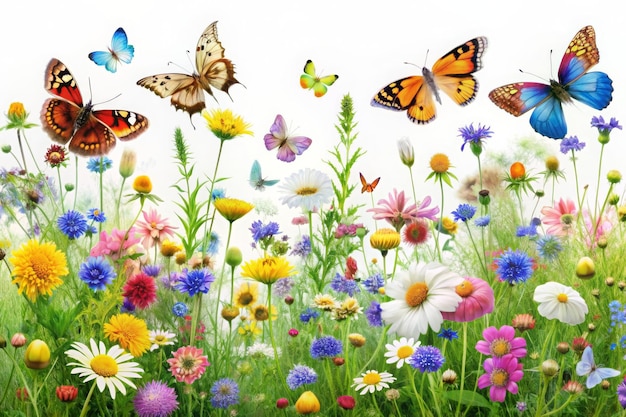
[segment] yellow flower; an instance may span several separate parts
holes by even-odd
[[[151,347],[151,343],[147,326],[144,320],[135,317],[126,313],[114,315],[110,318],[109,322],[104,324],[104,335],[112,342],[118,342],[121,347],[128,350],[134,357],[139,357]]]
[[[271,306],[271,314],[267,306],[259,304],[251,308],[251,312],[252,316],[251,319],[257,321],[265,321],[271,318],[272,321],[275,321],[278,317],[278,312],[276,306],[274,305]]]
[[[370,244],[372,248],[377,249],[381,251],[387,251],[395,248],[399,246],[401,238],[399,233],[395,230],[390,228],[382,228],[375,231],[370,237]]]
[[[133,183],[133,188],[136,192],[144,194],[148,194],[151,193],[152,189],[152,183],[150,177],[146,175],[140,175],[135,178],[135,179]]]
[[[206,119],[209,130],[217,137],[221,140],[229,140],[241,135],[252,135],[253,133],[249,130],[250,124],[245,122],[241,116],[235,115],[229,110],[215,109],[209,112],[203,109],[202,116]]]
[[[183,250],[183,246],[179,244],[166,239],[162,242],[160,250],[162,255],[166,257],[170,257]]]
[[[42,369],[47,367],[50,362],[51,354],[50,350],[48,346],[44,341],[39,339],[34,339],[28,346],[25,352],[24,360],[27,367],[31,369]]]
[[[63,283],[60,277],[69,274],[65,254],[57,249],[55,244],[51,242],[39,243],[37,240],[31,239],[12,253],[12,257],[9,261],[13,264],[12,283],[18,285],[18,294],[25,293],[28,298],[32,301],[36,301],[37,296],[45,294],[52,295],[52,290]]]
[[[454,235],[457,233],[458,229],[458,223],[454,222],[450,217],[446,216],[444,216],[442,220],[442,225],[444,233],[451,234],[449,235]]]
[[[7,125],[0,129],[25,128],[29,128],[37,125],[31,123],[27,123],[28,114],[25,110],[24,105],[20,102],[12,102],[6,115],[9,122]]]
[[[241,336],[254,338],[256,336],[261,334],[262,332],[261,328],[257,326],[257,322],[255,321],[250,321],[248,322],[242,322],[238,328],[238,332]]]
[[[431,157],[430,166],[433,171],[438,174],[443,174],[447,172],[451,166],[448,156],[442,153],[437,153]]]
[[[253,205],[245,201],[237,199],[231,198],[219,198],[214,201],[214,206],[219,213],[227,220],[231,223],[239,219],[251,211],[254,207]]]
[[[289,277],[295,273],[294,268],[285,258],[270,256],[267,256],[248,262],[243,265],[241,275],[243,277],[248,277],[260,282],[270,285],[279,279]]]
[[[257,302],[258,298],[258,283],[249,283],[247,282],[240,285],[234,297],[234,304],[238,307],[242,308],[246,308],[253,305]]]
[[[321,407],[320,403],[318,399],[315,394],[311,391],[304,391],[298,399],[295,404],[295,408],[298,414],[310,414],[319,412]]]

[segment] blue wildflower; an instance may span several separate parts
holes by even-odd
[[[191,298],[198,293],[208,293],[211,283],[215,280],[215,276],[205,268],[197,269],[187,270],[183,275],[180,281],[177,283],[176,288],[182,293],[187,293]]]
[[[474,221],[474,224],[478,227],[485,227],[489,225],[490,221],[490,215],[487,215],[476,218]]]
[[[586,142],[579,142],[578,136],[573,136],[566,138],[562,139],[560,143],[560,149],[561,153],[566,154],[572,151],[581,151],[586,146]]]
[[[86,231],[85,230],[85,235],[88,237],[99,234],[98,233],[98,229],[96,227],[92,225],[88,225]]]
[[[219,250],[220,242],[219,235],[215,232],[211,232],[210,236],[209,237],[209,244],[207,252],[210,255],[215,255],[217,254]]]
[[[604,120],[602,116],[597,116],[599,117],[593,116],[591,122],[591,126],[597,128],[602,133],[609,133],[616,128],[621,130],[622,126],[620,125],[618,120],[613,116],[608,123]]]
[[[290,370],[286,378],[287,384],[292,391],[306,384],[311,384],[317,382],[318,376],[314,369],[302,364],[297,364]]]
[[[252,233],[252,235],[254,242],[259,242],[259,241],[268,239],[280,233],[278,223],[274,222],[270,222],[264,225],[261,220],[256,220],[258,221],[253,222],[249,229]]]
[[[103,173],[112,167],[113,161],[109,158],[105,156],[100,157],[93,157],[88,159],[87,165],[87,169],[92,172],[97,173]]]
[[[220,198],[224,198],[226,195],[226,193],[224,189],[220,188],[214,188],[212,191],[211,198],[213,201]]]
[[[327,336],[312,340],[310,348],[310,353],[312,358],[315,359],[332,358],[342,354],[343,350],[342,343],[337,339],[331,336]]]
[[[301,257],[305,257],[309,255],[311,251],[311,243],[309,235],[302,235],[301,240],[294,245],[290,255],[300,256]]]
[[[364,313],[370,326],[375,327],[380,327],[385,326],[382,317],[382,309],[380,305],[377,301],[373,301],[370,305],[365,311]]]
[[[537,236],[537,227],[533,224],[530,225],[518,226],[516,232],[516,236],[519,237],[532,237]]]
[[[88,211],[87,215],[87,219],[98,223],[102,223],[106,221],[106,217],[104,213],[99,209],[97,208],[93,208]]]
[[[372,294],[378,294],[380,289],[384,286],[384,280],[381,273],[377,273],[373,275],[366,278],[362,283],[366,290],[367,291]]]
[[[455,222],[461,221],[466,222],[474,216],[476,211],[476,207],[465,203],[463,203],[458,206],[456,210],[452,212]]]
[[[107,285],[111,284],[116,275],[112,266],[102,257],[88,257],[87,260],[80,265],[78,273],[79,278],[84,282],[94,291],[101,290],[105,290],[106,286]]]
[[[518,250],[513,251],[509,249],[500,256],[501,257],[494,259],[497,266],[496,271],[501,280],[505,281],[510,284],[514,284],[526,282],[531,276],[533,272],[533,264],[532,260],[525,252]]]
[[[537,247],[537,251],[542,259],[550,261],[556,260],[563,249],[560,240],[557,236],[551,235],[544,235],[538,239],[536,243]]]
[[[348,279],[340,273],[336,273],[336,274],[331,281],[330,286],[333,290],[342,293],[348,294],[349,296],[353,296],[355,293],[360,292],[358,282],[353,279]]]
[[[407,361],[413,368],[418,369],[423,373],[426,372],[435,372],[439,370],[445,361],[445,359],[438,348],[428,345],[417,347],[414,352]]]
[[[300,314],[300,321],[304,323],[309,323],[309,321],[317,319],[320,315],[320,313],[316,310],[309,307],[307,307],[305,311]]]
[[[132,314],[136,309],[136,306],[126,297],[125,297],[122,305],[120,308],[120,312],[123,313],[128,313]]]
[[[212,393],[211,403],[214,408],[225,409],[233,405],[239,404],[239,388],[236,382],[229,378],[224,378],[215,382],[210,389],[211,395]]]
[[[146,265],[142,267],[142,271],[147,275],[151,277],[155,278],[159,275],[161,270],[161,266],[157,265]]]
[[[490,127],[483,126],[479,123],[477,128],[474,128],[473,123],[468,126],[463,127],[458,129],[461,134],[457,135],[463,138],[464,142],[461,148],[463,152],[465,145],[469,143],[474,152],[474,148],[480,149],[482,147],[482,143],[484,139],[490,138],[493,133],[490,129]]]
[[[281,278],[275,282],[272,286],[272,290],[274,294],[278,297],[282,298],[288,295],[291,291],[294,285],[295,285],[295,281],[291,278]]]
[[[82,213],[74,210],[68,210],[65,214],[61,215],[57,220],[57,225],[63,234],[64,233],[70,239],[75,239],[83,235],[88,230],[88,225],[86,220]]]
[[[187,305],[182,302],[178,302],[173,305],[172,310],[173,314],[178,317],[183,317],[187,314],[189,310]]]
[[[458,339],[458,333],[452,329],[442,328],[440,332],[436,335],[440,338],[447,339],[445,340],[451,341],[455,339]]]

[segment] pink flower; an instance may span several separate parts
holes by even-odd
[[[587,234],[585,234],[586,243],[589,248],[593,248],[597,243],[599,238],[602,237],[611,231],[616,223],[616,213],[613,207],[609,207],[603,215],[596,222],[596,230],[594,230],[594,224],[592,218],[587,210],[583,210],[583,217]],[[591,240],[595,233],[595,239]]]
[[[135,230],[133,226],[128,232],[128,236],[126,236],[126,231],[113,228],[110,234],[105,231],[101,231],[99,242],[90,250],[90,256],[96,257],[101,256],[110,256],[111,259],[116,260],[122,255],[125,255],[125,251],[136,244],[139,243],[140,239],[135,237]]]
[[[518,363],[517,358],[511,354],[507,354],[500,358],[495,357],[486,359],[483,365],[486,373],[479,377],[477,382],[478,388],[482,389],[491,386],[489,394],[491,400],[497,402],[503,402],[505,398],[507,391],[517,395],[518,389],[517,382],[523,378],[522,364]]]
[[[425,218],[434,221],[438,221],[437,214],[440,212],[439,207],[428,208],[431,202],[431,196],[426,196],[419,204],[417,208],[417,218]]]
[[[521,337],[515,337],[515,330],[512,326],[504,325],[499,330],[492,326],[483,331],[483,337],[485,340],[478,341],[475,347],[478,352],[487,355],[491,355],[497,358],[501,358],[509,354],[517,358],[525,357],[527,352],[525,339]]]
[[[144,211],[142,212],[144,220],[140,220],[136,222],[137,230],[142,239],[141,242],[144,248],[148,249],[154,246],[155,243],[160,245],[163,240],[167,237],[173,237],[175,228],[177,227],[170,225],[167,218],[162,218],[154,208],[151,208],[148,212]]]
[[[574,202],[568,199],[564,201],[562,197],[554,207],[543,207],[541,212],[544,216],[542,219],[543,224],[549,225],[545,233],[560,236],[565,236],[571,234],[576,210]]]
[[[376,220],[385,220],[393,226],[398,231],[406,224],[412,221],[418,217],[418,210],[415,204],[408,205],[403,190],[399,194],[394,187],[393,193],[389,193],[388,200],[382,199],[378,201],[379,207],[371,208],[366,211],[374,213],[373,218]]]
[[[472,277],[466,277],[463,283],[456,287],[456,293],[463,299],[454,312],[442,312],[443,319],[458,322],[469,322],[481,317],[493,311],[495,299],[493,290],[487,282],[481,279]]]
[[[201,377],[209,363],[206,355],[202,355],[203,350],[192,346],[185,346],[172,353],[174,357],[167,360],[170,365],[170,370],[172,374],[178,382],[183,382],[190,384]]]

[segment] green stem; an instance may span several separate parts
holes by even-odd
[[[467,331],[468,327],[467,322],[462,322],[462,336],[463,340],[462,355],[461,374],[459,392],[459,398],[463,398],[463,394],[465,381],[465,377],[467,353]],[[457,407],[455,412],[455,416],[458,416],[460,411],[462,401],[457,401]]]
[[[83,417],[87,415],[88,407],[91,398],[95,389],[96,385],[96,381],[94,380],[81,411],[80,417]]]

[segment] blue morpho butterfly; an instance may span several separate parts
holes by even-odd
[[[260,164],[256,159],[252,165],[250,175],[250,181],[249,179],[250,184],[255,190],[262,191],[265,189],[265,186],[270,186],[274,185],[280,181],[278,180],[267,180],[262,177],[262,173]]]
[[[587,72],[591,67],[599,62],[599,52],[596,46],[595,32],[592,26],[586,26],[577,33],[567,48],[561,62],[558,72],[558,81],[550,80],[550,85],[533,82],[519,82],[496,88],[489,93],[489,98],[499,107],[515,116],[519,116],[535,107],[530,119],[530,123],[534,130],[542,135],[555,139],[562,139],[567,133],[567,127],[561,103],[568,103],[575,99],[595,109],[600,110],[608,106],[612,99],[612,80],[604,72]]]
[[[106,51],[94,51],[89,54],[89,58],[98,65],[104,66],[109,71],[113,73],[117,71],[118,62],[123,62],[127,64],[131,62],[134,55],[134,49],[133,45],[129,45],[127,36],[123,28],[119,27],[112,36],[111,47]]]

